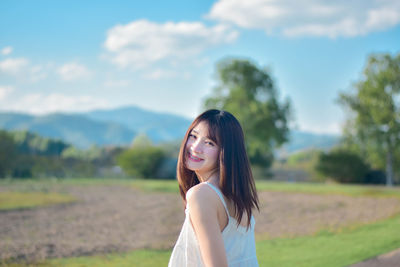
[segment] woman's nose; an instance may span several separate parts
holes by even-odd
[[[193,143],[191,147],[192,147],[192,151],[196,153],[202,153],[202,148],[201,144],[199,140],[195,140],[197,141]]]

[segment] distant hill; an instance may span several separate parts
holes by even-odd
[[[122,145],[129,144],[137,133],[117,123],[109,122],[98,122],[81,115],[56,113],[42,116],[37,116],[18,113],[0,113],[0,128],[7,130],[26,130],[40,135],[45,137],[61,139],[78,147],[83,148],[87,148],[94,144],[101,145]]]
[[[192,120],[180,116],[169,114],[149,111],[133,106],[129,106],[110,110],[96,110],[82,114],[93,120],[101,122],[112,122],[120,124],[137,133],[145,133],[153,142],[158,143],[167,141],[171,141],[183,138],[184,135]]]
[[[96,110],[88,112],[71,114],[55,113],[41,116],[37,116],[20,113],[4,112],[0,114],[0,128],[7,130],[27,130],[38,134],[45,137],[60,139],[81,148],[87,148],[94,144],[101,146],[108,145],[129,145],[137,134],[144,133],[155,143],[181,140],[191,122],[189,119],[175,115],[144,110],[133,106],[114,109],[106,110]],[[331,135],[322,135],[298,131],[292,131],[290,137],[290,141],[279,150],[278,154],[290,154],[297,151],[313,148],[320,149],[328,149],[339,142],[339,136]]]
[[[327,150],[333,147],[339,143],[340,139],[339,135],[322,134],[318,134],[307,132],[302,131],[292,130],[289,137],[289,142],[283,145],[278,151],[278,156],[283,156],[286,154],[290,154],[304,150],[310,149],[314,149]]]

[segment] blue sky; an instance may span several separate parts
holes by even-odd
[[[360,79],[368,54],[385,52],[395,54],[400,52],[400,2],[392,0],[376,1],[274,0],[245,1],[233,0],[207,1],[21,1],[2,0],[0,4],[0,109],[41,114],[52,112],[71,112],[134,105],[150,110],[168,112],[192,118],[201,111],[202,102],[215,85],[215,63],[226,57],[249,58],[261,67],[267,67],[273,76],[282,99],[290,98],[295,112],[293,126],[298,129],[321,133],[339,133],[346,116],[336,101],[339,93],[350,90],[352,83]]]

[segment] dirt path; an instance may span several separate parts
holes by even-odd
[[[400,265],[400,248],[396,250],[389,253],[384,254],[372,259],[367,260],[350,266],[351,267],[399,267]]]
[[[41,260],[46,258],[90,255],[99,253],[120,252],[141,248],[171,248],[178,236],[184,217],[182,203],[178,194],[160,193],[145,193],[131,188],[120,186],[55,186],[52,191],[69,193],[79,199],[78,203],[31,209],[0,212],[0,259],[8,259]],[[291,236],[309,234],[328,228],[336,228],[361,222],[366,223],[385,218],[400,212],[400,199],[356,197],[311,195],[296,193],[264,192],[260,194],[261,212],[256,215],[256,238]],[[0,191],[12,190],[3,186]]]

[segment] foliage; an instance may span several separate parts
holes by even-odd
[[[169,157],[177,159],[178,157],[179,152],[181,143],[181,140],[176,140],[174,141],[162,143],[158,145],[168,156]]]
[[[88,149],[85,150],[79,149],[73,146],[70,146],[63,151],[61,155],[62,158],[71,159],[90,160],[94,160],[100,158],[102,155],[102,150],[101,148],[96,146],[92,146]]]
[[[66,177],[65,167],[66,167],[62,159],[58,157],[53,157],[38,156],[34,157],[34,164],[32,168],[32,176],[35,177]]]
[[[152,141],[151,140],[146,134],[142,133],[140,134],[139,134],[133,139],[131,147],[147,147],[152,145]]]
[[[86,150],[81,150],[74,147],[61,141],[42,137],[36,134],[24,131],[18,132],[10,132],[0,131],[0,177],[4,177],[8,176],[18,178],[27,178],[34,177],[38,178],[45,177],[55,177],[59,178],[68,177],[80,177],[84,176],[91,177],[105,174],[114,175],[120,174],[113,169],[116,163],[114,158],[121,152],[121,148],[115,147],[101,147],[93,146]]]
[[[205,108],[214,108],[226,110],[234,114],[242,125],[245,135],[247,149],[251,163],[259,166],[268,167],[271,165],[273,158],[273,151],[275,147],[279,146],[287,141],[289,131],[288,126],[288,122],[290,111],[290,104],[288,100],[282,103],[278,102],[278,92],[268,70],[260,68],[254,63],[248,60],[236,59],[229,58],[221,61],[217,65],[218,85],[214,88],[212,96],[208,97],[204,103]]]
[[[93,145],[89,148],[84,150],[72,146],[65,149],[61,155],[62,159],[78,160],[91,162],[96,165],[100,165],[105,166],[115,165],[115,158],[118,154],[122,152],[123,148],[119,147],[101,147]]]
[[[162,179],[174,179],[176,178],[176,174],[177,162],[178,162],[177,158],[173,157],[164,157],[163,161],[162,159],[161,165],[158,168],[156,173],[154,177]],[[164,152],[164,156],[166,155],[165,150]]]
[[[385,184],[386,180],[386,176],[384,172],[380,170],[369,170],[365,176],[363,184]]]
[[[0,130],[0,178],[2,178],[11,175],[14,164],[17,157],[16,146],[11,135],[5,131]]]
[[[11,132],[12,135],[20,153],[25,154],[43,155],[50,156],[60,155],[66,148],[70,147],[70,145],[60,140],[51,139],[49,138],[45,138],[37,134],[25,131],[18,131],[16,132]]]
[[[139,146],[137,147],[133,147],[124,151],[118,156],[117,161],[118,163],[129,176],[143,178],[156,178],[159,169],[162,163],[165,158],[165,154],[162,149],[154,146]]]
[[[364,76],[360,81],[354,84],[354,92],[350,93],[342,93],[340,96],[340,102],[345,108],[349,109],[351,115],[348,120],[347,126],[345,132],[346,140],[345,144],[348,148],[366,157],[368,162],[376,169],[386,169],[387,185],[391,185],[393,181],[394,172],[400,173],[400,156],[398,151],[400,150],[400,54],[392,57],[390,54],[378,54],[369,56],[368,62],[364,70]],[[393,168],[397,165],[397,169]]]
[[[18,154],[15,164],[12,171],[12,175],[10,176],[17,178],[29,178],[33,177],[32,171],[33,165],[34,167],[35,156],[33,155]]]
[[[344,183],[363,183],[366,175],[369,169],[369,167],[364,161],[361,157],[354,153],[343,150],[335,150],[328,153],[321,153],[316,166],[316,169],[324,175],[330,177],[339,182]]]

